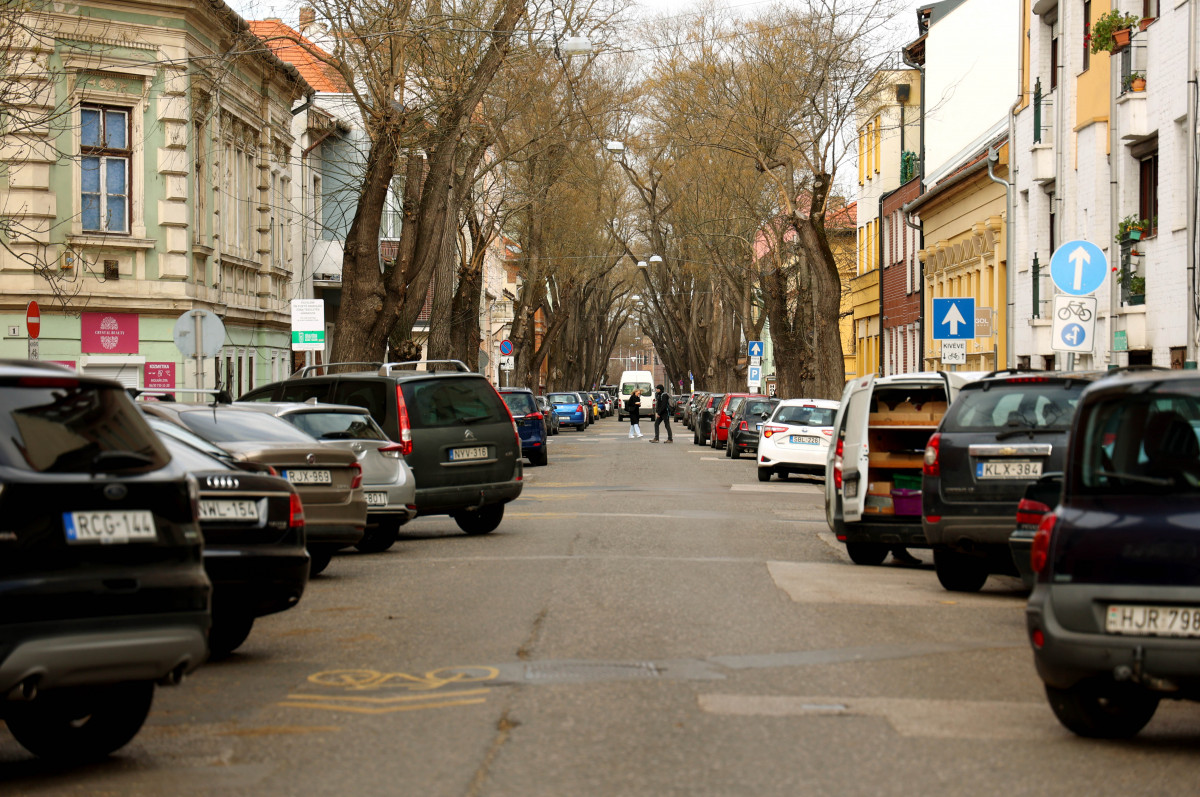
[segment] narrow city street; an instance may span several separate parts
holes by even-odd
[[[802,478],[758,483],[753,462],[692,445],[690,432],[678,429],[674,446],[627,439],[628,426],[611,419],[552,438],[548,467],[527,468],[525,492],[490,536],[466,537],[449,518],[418,519],[404,528],[400,542],[384,555],[340,554],[293,610],[259,620],[248,642],[228,660],[204,666],[178,688],[160,688],[148,724],[133,742],[103,763],[64,771],[32,758],[0,729],[0,793],[7,795],[455,795],[717,795],[1194,794],[1199,773],[1200,713],[1193,704],[1166,703],[1137,740],[1106,743],[1077,738],[1058,724],[1047,705],[1024,634],[1025,594],[1017,580],[993,577],[980,594],[947,593],[929,566],[853,566],[824,523],[821,482]]]

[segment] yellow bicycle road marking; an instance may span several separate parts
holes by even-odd
[[[361,697],[337,695],[323,695],[289,694],[287,700],[328,701],[363,703],[388,704],[404,702],[436,700],[445,697],[459,697],[485,694],[490,693],[490,689],[484,688],[482,689],[466,690],[435,694],[411,695],[383,698]]]
[[[333,704],[294,702],[282,702],[276,705],[287,707],[307,708],[331,711],[341,711],[360,714],[375,715],[390,713],[477,704],[486,702],[486,698],[476,698],[467,700],[447,700],[435,703],[424,703],[374,708]]]

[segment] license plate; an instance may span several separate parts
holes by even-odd
[[[367,506],[386,506],[387,502],[387,497],[386,493],[380,492],[368,492],[365,494]]]
[[[813,445],[820,445],[821,439],[813,436],[791,435],[790,438],[790,442],[794,444]]]
[[[286,470],[285,475],[286,479],[291,483],[296,484],[331,484],[332,480],[330,470]]]
[[[1037,478],[1042,475],[1042,462],[1027,460],[996,460],[976,463],[976,478],[981,479],[1018,479]]]
[[[1129,605],[1109,605],[1106,618],[1106,632],[1112,634],[1183,637],[1200,637],[1200,608],[1161,606]]]
[[[152,541],[157,538],[153,514],[149,511],[126,510],[120,511],[66,512],[62,515],[67,542],[71,544],[97,543],[102,544],[122,544],[134,541]]]
[[[469,448],[459,448],[450,450],[450,461],[460,461],[480,459],[486,459],[488,456],[488,447],[471,447]]]
[[[757,431],[761,431],[762,429],[762,424],[760,423],[758,424],[756,424],[756,429]]]
[[[256,501],[239,499],[237,500],[200,500],[200,520],[259,520],[258,505]]]

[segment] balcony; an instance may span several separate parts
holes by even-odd
[[[1144,83],[1146,77],[1148,60],[1148,33],[1144,31],[1135,31],[1129,46],[1120,51],[1115,57],[1118,62],[1119,94],[1116,101],[1117,128],[1123,140],[1134,141],[1142,139],[1150,135],[1153,131],[1148,118],[1147,103],[1147,94]],[[1135,78],[1141,78],[1143,82],[1141,89],[1135,89]]]
[[[1043,93],[1040,77],[1035,84],[1033,104],[1033,143],[1031,147],[1033,180],[1040,184],[1052,183],[1056,177],[1056,164],[1053,137],[1054,131],[1052,122],[1054,106],[1051,97]]]

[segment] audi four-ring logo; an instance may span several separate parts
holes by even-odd
[[[240,481],[236,477],[222,476],[207,476],[205,485],[211,488],[230,489],[235,489],[239,487]]]

